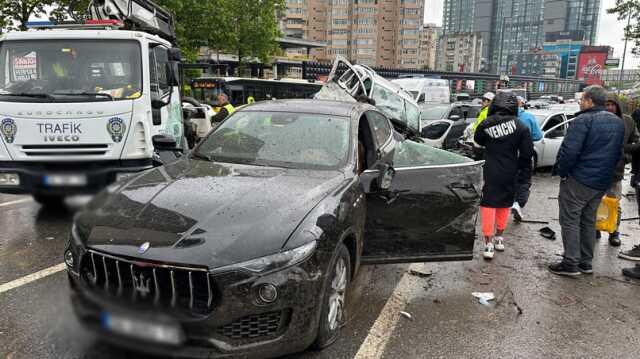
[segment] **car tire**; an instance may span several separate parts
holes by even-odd
[[[64,203],[64,196],[48,195],[38,194],[34,194],[33,197],[35,201],[39,203],[44,207],[54,208],[58,207],[62,207]]]
[[[318,333],[315,341],[311,347],[314,350],[320,350],[334,343],[339,336],[342,327],[346,320],[346,310],[345,303],[347,296],[347,291],[350,285],[351,273],[350,255],[345,245],[341,242],[337,247],[334,257],[329,267],[326,288],[323,295],[322,306],[318,328]]]

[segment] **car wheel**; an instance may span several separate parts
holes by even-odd
[[[350,282],[351,271],[350,256],[348,251],[344,244],[340,243],[337,248],[335,257],[328,270],[328,283],[323,298],[317,338],[311,348],[317,350],[322,349],[332,344],[338,337],[340,330],[346,319],[346,312],[345,303]]]
[[[34,194],[33,197],[35,201],[39,203],[44,207],[61,207],[64,203],[64,196],[46,195],[38,194]]]

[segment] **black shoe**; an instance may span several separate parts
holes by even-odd
[[[620,251],[618,255],[621,258],[630,260],[635,261],[640,261],[640,245],[635,245],[631,250],[625,251]]]
[[[627,268],[622,269],[622,272],[625,276],[636,279],[640,279],[640,265],[636,265],[635,267]]]
[[[574,267],[567,266],[567,265],[562,262],[556,264],[552,264],[548,266],[549,271],[553,273],[558,275],[569,276],[573,277],[578,276],[582,273],[579,271]]]
[[[621,245],[621,242],[619,232],[614,232],[609,234],[609,242],[611,246],[617,247]]]
[[[578,271],[584,274],[593,274],[593,269],[591,264],[579,264],[577,268],[578,268]]]
[[[600,231],[596,231],[596,237],[594,237],[598,240],[601,239],[601,233]]]

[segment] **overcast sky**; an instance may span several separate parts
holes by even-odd
[[[614,57],[622,58],[622,54],[624,46],[623,35],[623,29],[627,22],[617,20],[616,15],[611,15],[606,13],[606,9],[613,7],[616,0],[602,0],[598,34],[597,37],[597,45],[608,45],[614,47]],[[425,22],[431,23],[442,24],[442,10],[443,0],[425,0]],[[630,41],[627,48],[627,57],[625,63],[625,69],[632,68],[636,68],[640,67],[640,59],[631,54],[631,49],[633,46],[633,41]]]

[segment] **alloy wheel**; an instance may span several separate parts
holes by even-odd
[[[329,328],[332,331],[336,330],[343,321],[345,297],[347,282],[347,269],[346,264],[343,258],[338,258],[335,265],[334,274],[331,284],[329,302],[328,320]]]

